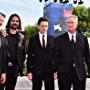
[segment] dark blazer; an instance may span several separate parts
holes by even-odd
[[[74,49],[74,54],[72,51],[69,38],[67,31],[66,33],[62,35],[57,37],[55,41],[55,60],[57,68],[57,72],[62,76],[60,77],[66,76],[63,78],[67,78],[68,74],[69,76],[73,67],[73,63],[75,63],[75,69],[78,76],[80,80],[81,80],[86,77],[86,73],[85,64],[85,62],[87,66],[90,73],[90,58],[89,47],[87,39],[85,36],[78,32],[76,34],[76,41]]]
[[[0,76],[2,73],[6,73],[6,40],[0,33]]]
[[[27,71],[28,73],[33,72],[31,73],[35,74],[33,73],[43,75],[48,74],[52,74],[53,72],[53,66],[54,68],[53,64],[54,66],[53,61],[53,55],[54,57],[53,52],[53,44],[54,38],[52,36],[48,35],[47,38],[47,44],[46,48],[42,48],[41,43],[40,45],[39,34],[36,34],[30,38],[29,47],[28,51],[27,66]]]

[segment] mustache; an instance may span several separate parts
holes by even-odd
[[[0,26],[2,26],[2,23],[0,23]]]
[[[14,24],[11,25],[14,26],[18,26],[20,25]]]
[[[15,24],[10,25],[10,28],[15,29],[15,30],[19,28],[19,25],[18,25],[14,23]]]

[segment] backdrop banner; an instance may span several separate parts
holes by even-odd
[[[73,8],[72,4],[68,4],[58,3],[48,3],[50,4],[46,4],[44,7],[44,11],[43,9],[44,13],[43,11],[44,16],[48,18],[49,22],[49,28],[48,33],[49,33],[54,36],[56,37],[57,36],[62,34],[66,32],[66,19],[68,15],[72,14],[72,6]]]

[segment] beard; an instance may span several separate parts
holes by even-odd
[[[15,24],[11,24],[13,25],[10,25],[10,29],[11,28],[15,30],[19,28],[19,25]]]
[[[2,26],[2,23],[0,23],[0,26]]]
[[[4,23],[0,22],[0,26],[2,26],[2,24]]]

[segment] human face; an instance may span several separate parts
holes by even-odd
[[[48,30],[48,22],[46,21],[41,21],[39,25],[38,24],[38,28],[40,32],[40,33],[45,34]]]
[[[73,34],[75,31],[76,33],[77,24],[78,24],[76,20],[77,19],[73,17],[69,17],[67,21],[67,28],[69,32]]]
[[[1,27],[4,21],[5,17],[3,17],[0,13],[0,25]]]
[[[19,28],[19,21],[18,17],[14,16],[11,20],[10,24],[10,28],[14,29],[15,30]]]

